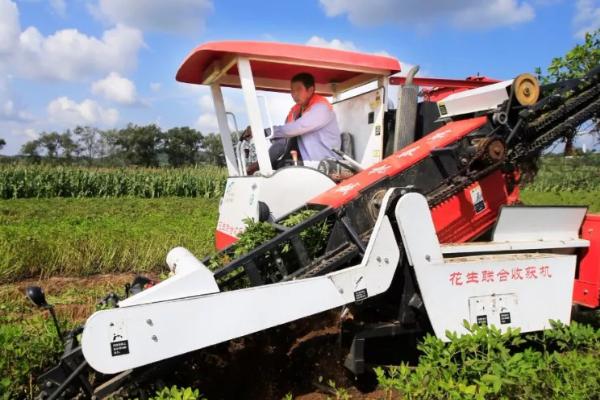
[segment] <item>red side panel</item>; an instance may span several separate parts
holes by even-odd
[[[440,204],[432,209],[432,216],[440,243],[461,242],[472,240],[490,228],[496,221],[500,206],[507,204],[512,204],[518,201],[518,188],[514,189],[512,193],[507,193],[506,180],[501,171],[496,171]]]
[[[582,252],[578,269],[578,273],[575,281],[573,298],[574,302],[591,308],[596,308],[600,306],[600,215],[587,214],[584,220],[581,232],[581,238],[590,241],[590,247],[586,249]]]
[[[412,81],[414,85],[431,88],[441,88],[464,89],[472,89],[496,83],[501,81],[495,79],[479,76],[477,77],[469,77],[463,80],[457,79],[438,78],[414,77]],[[398,77],[394,76],[389,79],[389,83],[392,85],[402,85],[406,83],[407,77]]]
[[[431,150],[444,147],[458,140],[482,126],[487,122],[487,117],[480,117],[471,119],[451,122],[443,126],[421,139],[389,156],[380,162],[343,181],[335,187],[309,201],[312,204],[318,204],[337,208],[347,203],[359,195],[361,191],[385,176],[394,176],[414,165],[419,161],[429,156]]]
[[[235,237],[223,232],[216,230],[215,233],[215,245],[216,249],[220,251],[236,242],[239,239]]]
[[[443,78],[437,78],[415,77],[412,84],[427,88],[422,90],[424,96],[427,101],[436,102],[443,99],[451,94],[480,87],[499,82],[499,80],[489,78],[481,76],[471,76],[464,80],[449,79]],[[406,77],[390,77],[389,83],[395,85],[400,85],[406,82]]]

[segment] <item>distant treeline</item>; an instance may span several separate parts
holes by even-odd
[[[21,147],[20,156],[12,157],[3,157],[3,162],[18,162],[70,165],[74,164],[113,167],[137,166],[150,167],[166,166],[177,167],[205,164],[224,166],[224,157],[220,137],[215,134],[204,135],[195,129],[187,127],[177,127],[164,131],[154,124],[141,126],[130,124],[122,129],[101,130],[95,127],[81,126],[62,132],[42,132],[37,139],[27,142]],[[0,148],[6,143],[2,140]]]

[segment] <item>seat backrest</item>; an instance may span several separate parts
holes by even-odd
[[[376,89],[351,97],[340,100],[332,104],[337,120],[341,132],[352,132],[351,138],[352,150],[346,149],[342,145],[342,150],[350,156],[365,168],[381,161],[383,153],[383,129],[385,102],[385,92],[383,87]]]
[[[349,132],[342,132],[341,135],[341,151],[349,156],[354,159],[355,156],[354,151],[354,146],[352,134]]]

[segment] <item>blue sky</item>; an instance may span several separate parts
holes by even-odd
[[[561,56],[582,39],[584,32],[600,28],[600,0],[312,0],[294,1],[166,0],[0,0],[0,135],[7,143],[1,154],[17,154],[23,143],[34,138],[42,131],[62,131],[80,124],[117,129],[131,122],[139,124],[156,123],[165,129],[175,126],[192,126],[207,134],[217,129],[208,88],[180,84],[174,81],[175,72],[189,51],[202,42],[229,39],[277,41],[325,46],[368,52],[382,52],[398,58],[403,63],[420,65],[427,76],[461,78],[478,73],[505,80],[523,72],[532,72],[538,66],[545,68],[554,56]],[[274,120],[282,119],[291,103],[288,95],[269,96]],[[234,90],[225,90],[226,106],[233,111],[243,115],[242,101]]]

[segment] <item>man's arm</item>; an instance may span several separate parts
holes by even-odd
[[[294,121],[281,126],[275,126],[272,137],[275,138],[287,137],[288,138],[302,135],[308,132],[317,130],[328,124],[335,115],[325,104],[316,104],[311,107],[309,111],[303,114],[301,117]]]

